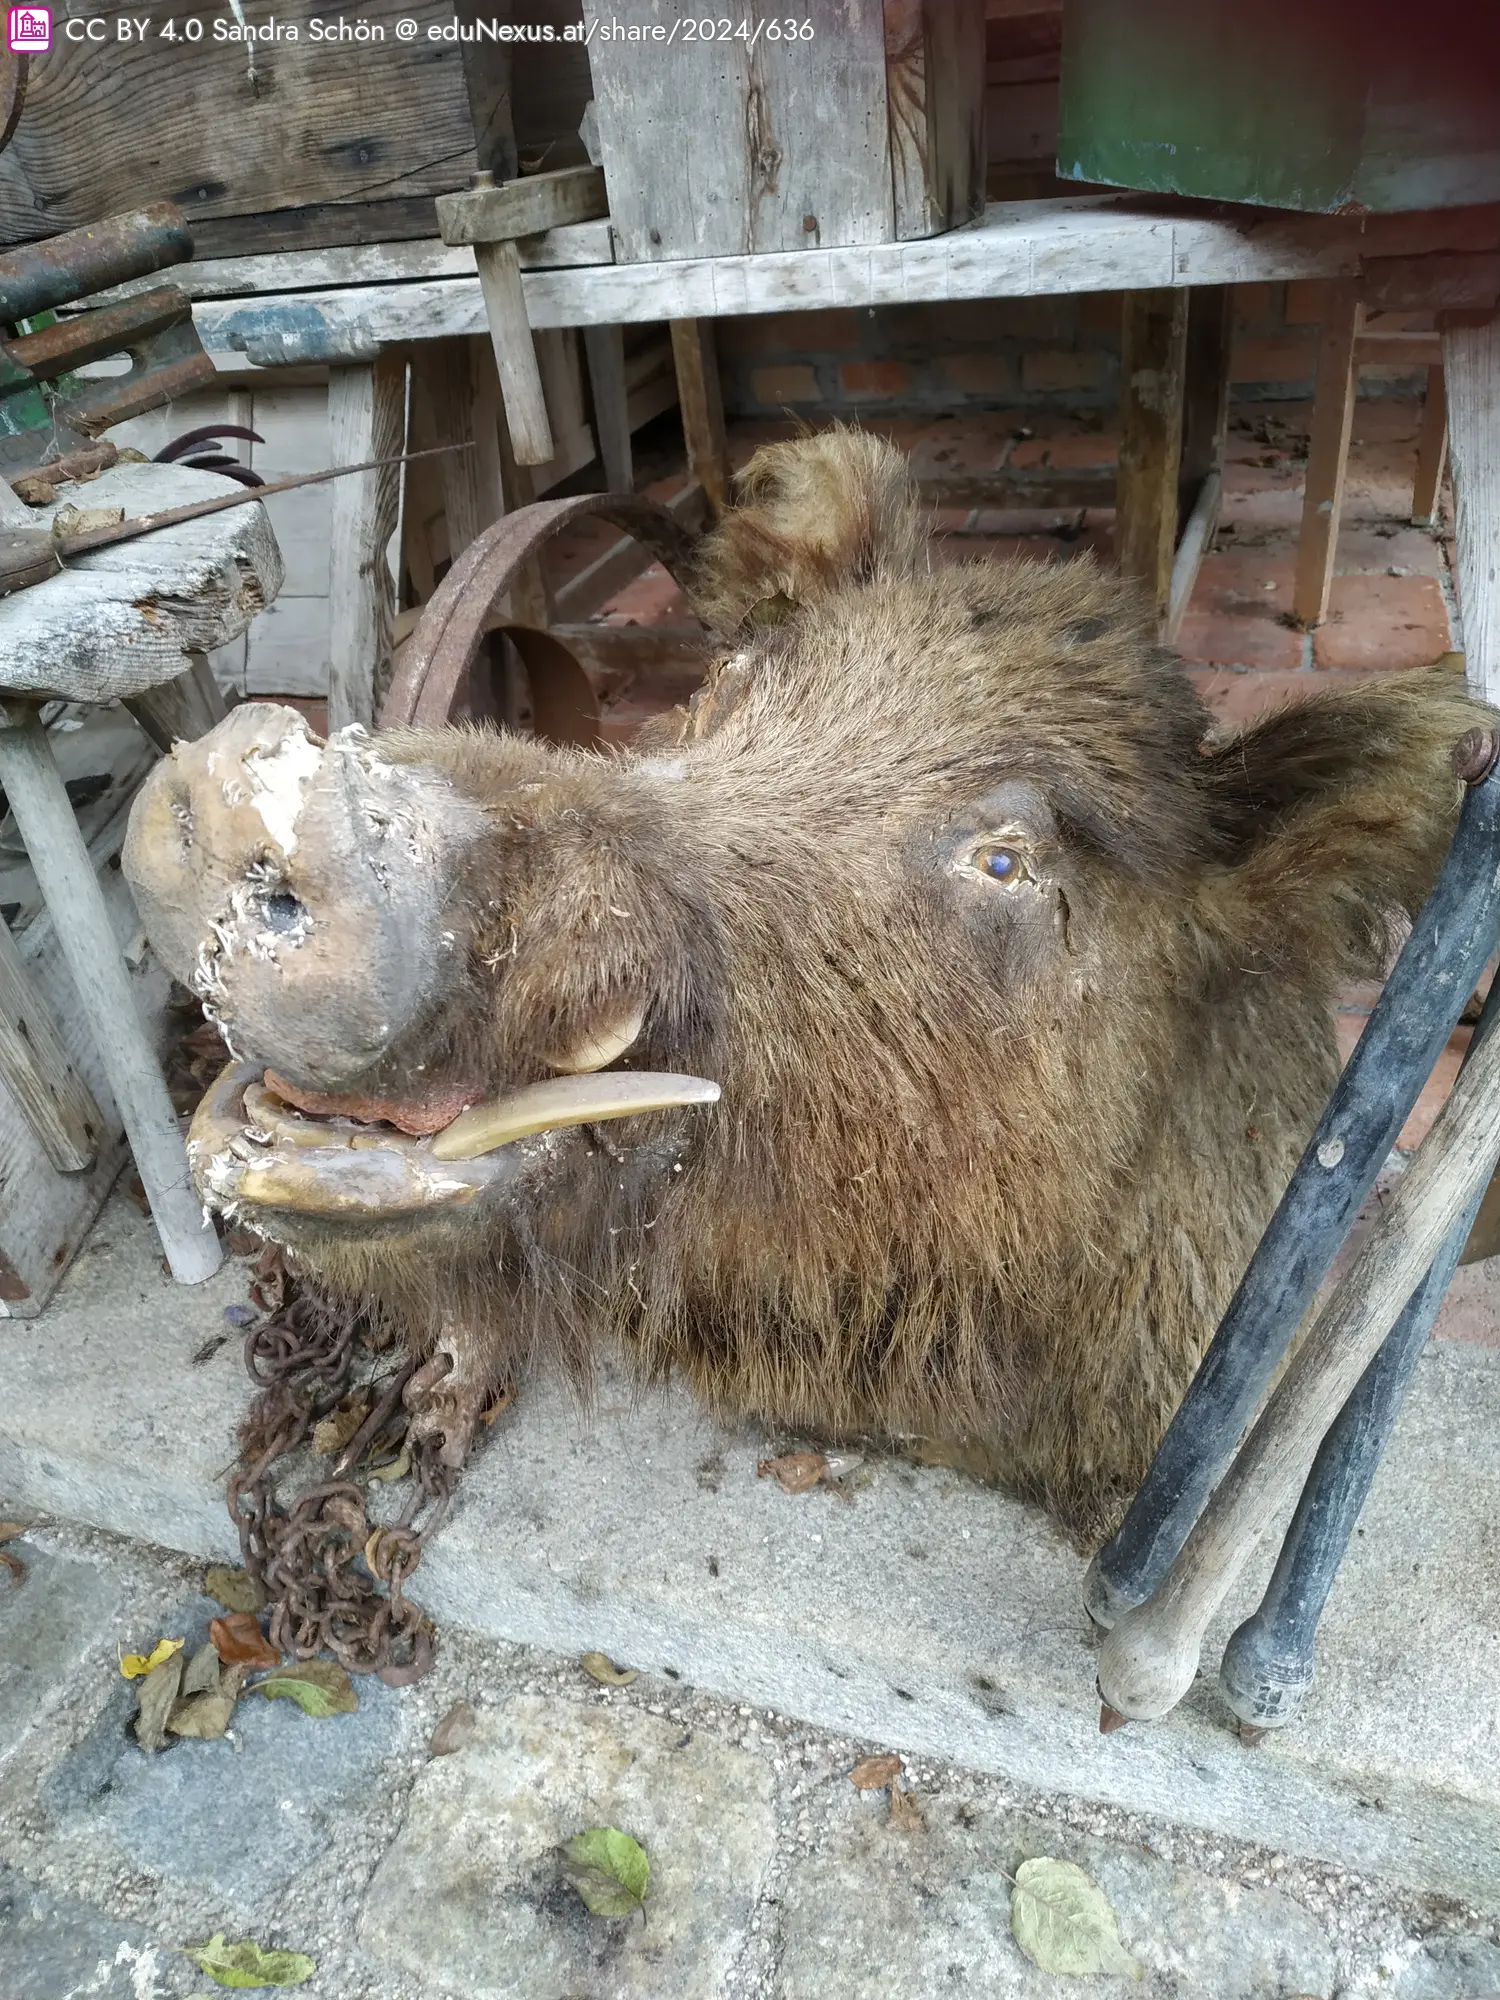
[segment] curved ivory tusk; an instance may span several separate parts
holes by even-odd
[[[1261,1537],[1300,1489],[1321,1440],[1392,1328],[1475,1187],[1487,1180],[1500,1156],[1500,1038],[1500,1032],[1486,1038],[1463,1070],[1443,1110],[1356,1263],[1335,1290],[1155,1595],[1123,1615],[1102,1642],[1097,1682],[1102,1702],[1129,1719],[1155,1719],[1171,1711],[1196,1676],[1205,1629]]]
[[[605,1027],[586,1036],[562,1057],[551,1059],[551,1067],[562,1074],[589,1073],[603,1069],[623,1055],[639,1037],[645,1018],[643,1005]]]
[[[610,1072],[554,1078],[522,1089],[462,1113],[430,1142],[433,1157],[440,1161],[470,1160],[517,1140],[556,1128],[604,1121],[655,1110],[716,1102],[721,1093],[718,1084],[706,1079],[670,1073]]]

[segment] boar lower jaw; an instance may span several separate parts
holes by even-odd
[[[707,1079],[669,1074],[615,1072],[553,1078],[470,1108],[433,1137],[418,1138],[348,1118],[311,1119],[267,1092],[258,1067],[239,1063],[228,1067],[213,1084],[196,1112],[188,1138],[188,1159],[199,1194],[210,1204],[226,1212],[269,1210],[372,1226],[470,1204],[484,1190],[515,1178],[534,1150],[521,1144],[569,1127],[717,1100],[720,1087]]]

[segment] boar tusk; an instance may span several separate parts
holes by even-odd
[[[442,1161],[473,1159],[522,1138],[557,1128],[604,1121],[660,1109],[715,1102],[721,1094],[718,1084],[702,1078],[670,1073],[613,1072],[552,1078],[465,1111],[431,1141],[433,1158]]]
[[[551,1059],[551,1067],[564,1074],[590,1073],[603,1069],[616,1060],[630,1048],[640,1035],[646,1011],[642,1005],[611,1024],[584,1036],[565,1056]]]

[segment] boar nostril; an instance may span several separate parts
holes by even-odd
[[[308,913],[305,906],[298,897],[288,891],[276,891],[266,897],[265,904],[266,919],[272,930],[283,935],[305,928],[308,921]]]

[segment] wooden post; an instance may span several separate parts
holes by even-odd
[[[633,491],[632,451],[624,361],[623,330],[619,325],[585,326],[583,332],[592,396],[597,444],[608,491],[626,493]]]
[[[1461,323],[1456,314],[1444,328],[1444,359],[1457,526],[1458,593],[1463,626],[1466,675],[1471,691],[1492,702],[1500,699],[1500,315],[1479,323]]]
[[[372,727],[379,696],[390,676],[394,595],[386,553],[398,519],[398,467],[390,466],[330,483],[330,626],[329,725],[332,731],[352,723]],[[400,454],[405,426],[405,361],[399,357],[385,355],[373,363],[330,369],[328,405],[330,461],[336,466]]]
[[[473,245],[508,422],[518,463],[525,466],[546,464],[556,455],[522,285],[518,251],[514,240]]]
[[[1304,627],[1316,626],[1326,615],[1333,573],[1357,380],[1355,349],[1362,317],[1359,284],[1354,280],[1329,284],[1320,342],[1309,453],[1293,595],[1293,616]]]
[[[712,320],[686,319],[671,321],[670,326],[682,421],[691,471],[702,486],[713,518],[717,519],[728,506],[731,479],[713,324]]]
[[[0,920],[0,1075],[58,1172],[82,1172],[93,1164],[106,1122],[85,1081],[78,1074],[42,1000],[38,996],[7,924]]]
[[[1116,556],[1121,573],[1144,581],[1161,622],[1168,616],[1179,515],[1179,471],[1182,451],[1188,294],[1183,288],[1128,291],[1124,304],[1121,373],[1121,438],[1116,494]]]
[[[1227,438],[1230,366],[1232,345],[1232,287],[1222,285],[1193,288],[1187,295],[1187,324],[1184,370],[1182,445],[1179,472],[1180,495],[1179,521],[1184,524],[1198,498],[1202,484],[1212,471],[1221,470]]]
[[[12,703],[0,714],[0,782],[7,794],[129,1139],[173,1276],[181,1283],[202,1282],[218,1269],[223,1257],[218,1238],[191,1183],[179,1127],[158,1062],[142,1026],[96,874],[40,720],[34,710]]]
[[[1424,527],[1431,526],[1437,514],[1441,485],[1447,453],[1448,423],[1443,366],[1439,363],[1429,366],[1424,414],[1419,436],[1412,505],[1412,524]]]

